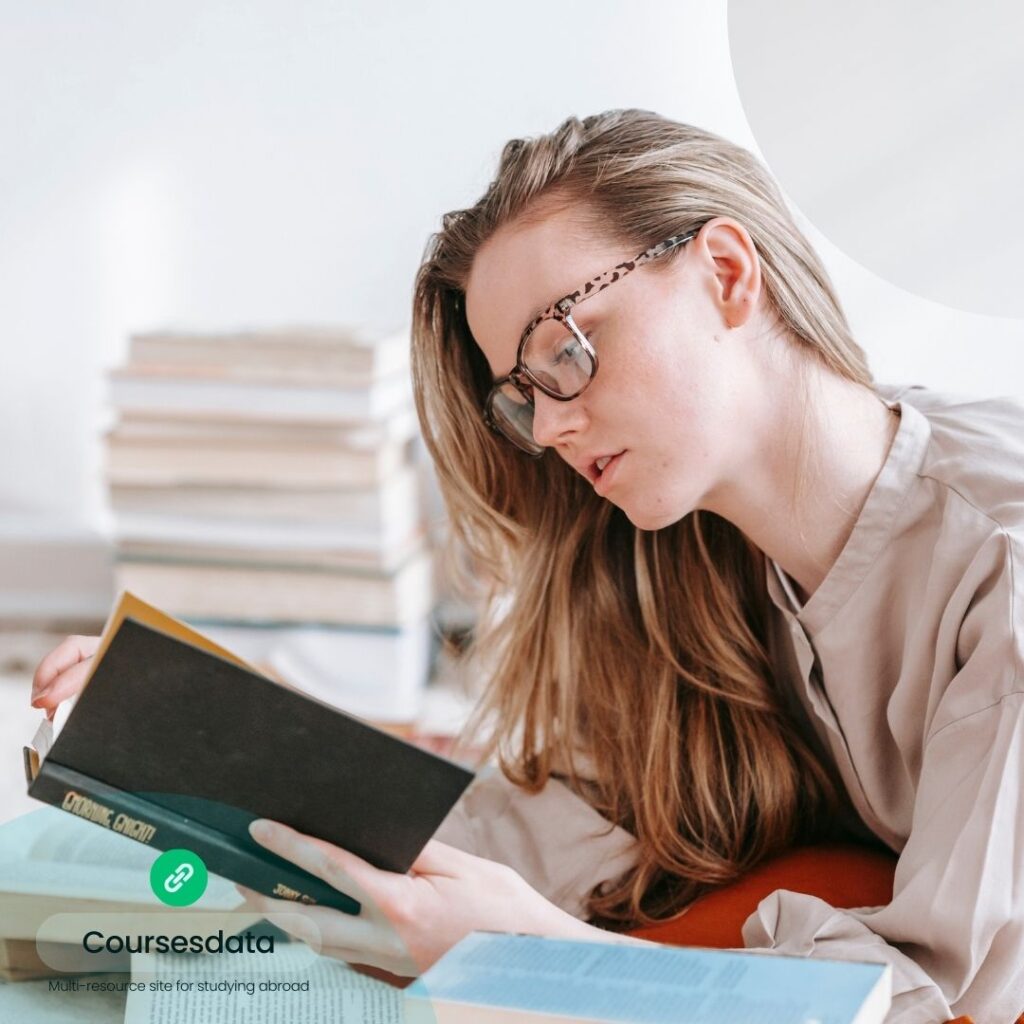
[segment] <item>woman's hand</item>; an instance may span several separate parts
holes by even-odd
[[[566,938],[614,938],[558,909],[527,884],[515,870],[431,839],[406,875],[378,869],[352,853],[278,823],[258,821],[249,828],[254,839],[264,847],[322,879],[363,904],[360,915],[263,896],[239,886],[250,907],[323,954],[354,963],[371,965],[401,976],[415,976],[425,970],[461,938],[475,930],[515,932]]]
[[[31,699],[31,705],[46,710],[48,717],[52,718],[58,705],[64,700],[80,692],[91,667],[91,659],[98,648],[101,638],[96,636],[69,636],[42,660],[36,670],[33,680]]]

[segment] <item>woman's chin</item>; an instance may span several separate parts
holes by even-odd
[[[638,529],[649,532],[658,530],[672,525],[680,521],[692,510],[688,509],[681,510],[663,508],[654,510],[620,506],[631,523]]]

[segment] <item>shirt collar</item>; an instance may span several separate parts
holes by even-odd
[[[882,398],[889,407],[900,412],[900,422],[884,463],[870,490],[846,543],[824,579],[805,604],[801,605],[780,567],[766,556],[768,593],[776,606],[795,615],[811,636],[824,629],[861,583],[882,550],[891,539],[895,518],[921,468],[931,435],[930,424],[923,414],[909,403]]]

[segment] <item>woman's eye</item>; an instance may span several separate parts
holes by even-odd
[[[575,338],[560,350],[553,361],[556,366],[574,360],[578,355],[581,347],[579,342]]]

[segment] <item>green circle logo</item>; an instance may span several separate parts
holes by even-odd
[[[192,905],[202,896],[206,889],[208,881],[208,870],[201,858],[193,852],[185,849],[175,849],[164,852],[153,864],[150,873],[150,879],[152,890],[159,900],[170,906],[181,907]]]

